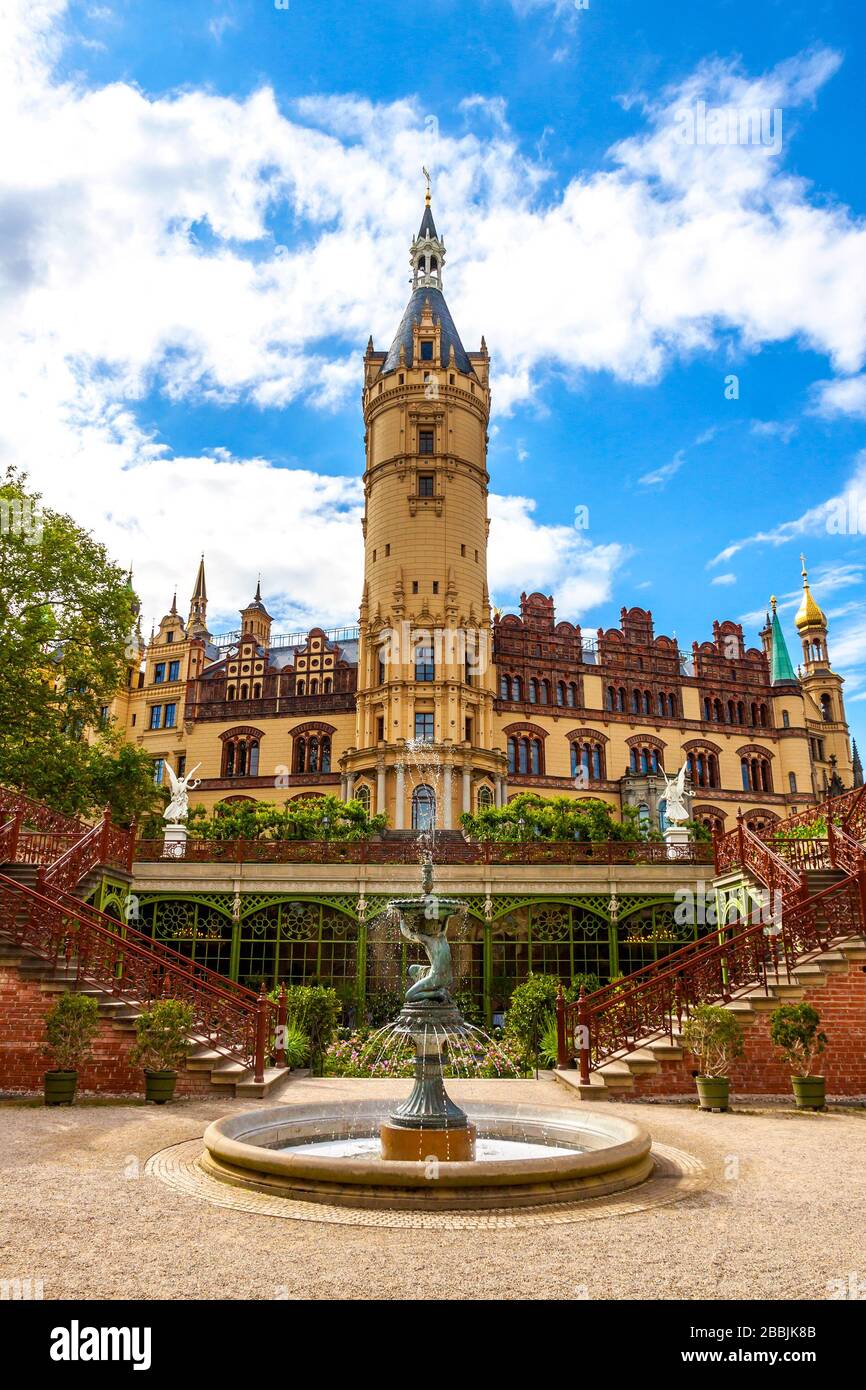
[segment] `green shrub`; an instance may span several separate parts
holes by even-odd
[[[555,1012],[556,1000],[560,981],[553,975],[530,973],[524,982],[514,989],[505,1022],[505,1036],[514,1040],[518,1046],[527,1070],[533,1065],[537,1073],[542,1040],[550,1015]]]
[[[99,1009],[96,1000],[90,996],[77,993],[67,993],[61,995],[45,1017],[45,1029],[49,1053],[53,1055],[56,1069],[62,1071],[75,1071],[92,1057],[92,1044],[99,1031]]]
[[[472,991],[464,988],[453,991],[452,996],[455,1003],[466,1023],[478,1027],[482,1027],[484,1022],[483,1008]]]
[[[308,1036],[299,1028],[287,1025],[283,1037],[285,1066],[290,1069],[297,1069],[305,1066],[310,1054],[310,1045]]]
[[[546,1019],[539,1046],[539,1058],[546,1069],[555,1069],[558,1062],[558,1030],[556,1017],[553,1013]]]
[[[177,1071],[183,1064],[190,1047],[189,1034],[193,1025],[193,1010],[191,1005],[177,999],[162,999],[154,1003],[143,1011],[136,1020],[136,1041],[129,1053],[129,1061],[134,1065],[139,1065],[146,1071]]]
[[[341,1006],[340,1000],[335,990],[328,986],[320,985],[294,986],[286,987],[286,1021],[288,1026],[304,1034],[308,1040],[310,1065],[315,1075],[321,1075],[324,1054],[335,1036],[340,1018]],[[278,991],[273,991],[271,998],[278,997]]]
[[[368,1023],[373,1029],[378,1028],[394,1020],[402,1007],[404,997],[401,990],[395,988],[372,991],[367,994],[365,1004]]]
[[[781,1005],[772,1012],[770,1022],[770,1040],[779,1051],[795,1076],[810,1076],[815,1059],[826,1049],[827,1035],[819,1031],[820,1015],[814,1007],[804,1002],[799,1004]]]
[[[735,1016],[728,1010],[720,1006],[710,1005],[699,1005],[694,1008],[686,1021],[682,1031],[683,1044],[698,1060],[700,1075],[713,1078],[726,1076],[733,1061],[743,1055],[743,1037],[742,1030]]]

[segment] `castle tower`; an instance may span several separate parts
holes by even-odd
[[[259,577],[254,598],[244,609],[240,611],[242,635],[253,636],[261,647],[267,648],[270,642],[272,618],[267,611],[261,597],[261,581]]]
[[[419,741],[434,746],[441,766],[436,817],[439,828],[451,828],[462,810],[474,810],[478,793],[499,801],[505,796],[505,757],[493,747],[494,682],[486,569],[488,477],[486,459],[490,396],[488,384],[489,355],[483,340],[479,352],[466,353],[441,290],[445,245],[435,228],[429,186],[421,226],[410,247],[413,291],[389,352],[376,352],[370,339],[364,361],[365,474],[365,569],[360,621],[356,746],[342,759],[343,795],[350,797],[366,784],[378,811],[387,811],[392,828],[419,827],[425,814],[407,769],[407,746]]]
[[[851,786],[853,775],[842,691],[843,678],[831,669],[827,637],[827,619],[811,593],[804,555],[800,555],[803,585],[803,597],[794,621],[802,643],[803,658],[801,685],[806,697],[807,726],[812,734],[815,759],[825,786],[829,785],[830,775],[827,767],[835,767],[846,786]],[[819,780],[816,790],[821,795],[824,790]]]
[[[207,627],[207,596],[204,561],[204,555],[202,554],[191,599],[187,628],[190,637],[205,638],[210,638],[210,633]]]

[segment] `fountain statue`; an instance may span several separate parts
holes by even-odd
[[[441,1160],[463,1161],[474,1158],[476,1131],[465,1112],[455,1105],[445,1090],[443,1078],[443,1058],[447,1057],[449,1040],[466,1036],[468,1028],[452,998],[453,970],[447,932],[450,920],[461,916],[466,906],[458,900],[438,897],[433,891],[433,857],[425,849],[422,865],[422,893],[419,897],[393,900],[390,905],[398,920],[401,934],[407,940],[424,948],[429,966],[411,965],[404,1005],[391,1031],[411,1038],[415,1048],[415,1079],[412,1093],[390,1113],[379,1129],[384,1159],[415,1161],[432,1157]]]

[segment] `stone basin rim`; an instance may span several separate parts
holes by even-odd
[[[267,1140],[291,1142],[294,1128],[322,1125],[321,1137],[346,1137],[377,1133],[377,1125],[397,1098],[372,1102],[327,1102],[298,1106],[282,1104],[225,1116],[211,1123],[203,1136],[205,1147],[214,1160],[235,1169],[272,1174],[289,1181],[313,1180],[321,1183],[400,1188],[417,1186],[425,1161],[399,1161],[303,1154],[302,1150],[287,1152],[267,1147]],[[499,1187],[578,1180],[649,1164],[651,1135],[633,1121],[592,1111],[469,1103],[469,1114],[483,1136],[514,1137],[513,1127],[523,1122],[545,1128],[553,1140],[584,1144],[585,1151],[543,1158],[497,1161],[448,1162],[441,1176],[442,1187]],[[312,1129],[305,1135],[312,1140],[318,1131]]]

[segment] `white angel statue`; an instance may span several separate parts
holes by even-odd
[[[685,788],[685,782],[688,771],[688,763],[685,762],[676,777],[669,778],[665,776],[666,785],[665,790],[665,817],[667,822],[674,825],[687,821],[689,817],[689,812],[684,802]]]
[[[171,825],[176,825],[186,821],[189,810],[189,792],[199,785],[199,780],[193,780],[193,775],[201,765],[200,762],[184,776],[179,777],[167,763],[166,768],[172,793],[170,801],[163,813],[164,819]]]

